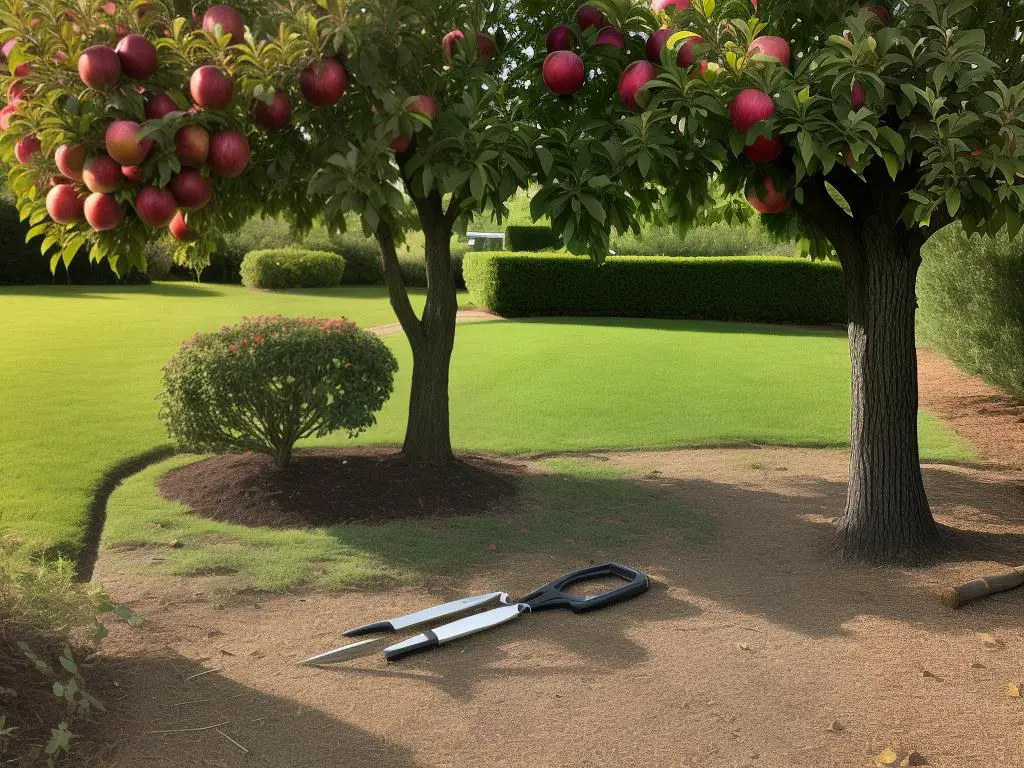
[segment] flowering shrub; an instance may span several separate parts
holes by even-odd
[[[392,392],[397,360],[381,340],[345,319],[289,318],[275,316],[249,318],[215,332],[198,334],[188,340],[164,368],[160,415],[172,437],[186,450],[224,452],[253,450],[273,456],[279,468],[288,465],[295,442],[306,437],[320,437],[344,428],[352,437],[374,424],[376,414]]]

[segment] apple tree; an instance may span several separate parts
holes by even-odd
[[[540,182],[534,213],[550,215],[570,249],[603,257],[610,227],[631,226],[652,213],[652,193],[661,197],[661,213],[684,226],[714,202],[702,175],[747,200],[775,232],[801,236],[810,253],[838,257],[845,275],[852,382],[851,461],[846,509],[838,524],[837,545],[843,555],[883,562],[909,562],[935,551],[942,541],[925,496],[918,451],[915,334],[915,282],[924,244],[939,229],[957,220],[970,233],[1019,232],[1024,215],[1024,3],[1001,0],[911,0],[866,6],[835,0],[653,0],[592,0],[587,8],[523,0],[525,12],[538,25],[534,50],[548,90],[531,96],[538,110],[566,112],[571,135],[549,121],[537,141]]]

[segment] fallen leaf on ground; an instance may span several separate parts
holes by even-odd
[[[930,678],[941,682],[945,679],[933,673],[928,670],[922,670],[922,676],[926,678]]]
[[[890,748],[887,748],[874,757],[873,764],[876,766],[883,768],[897,765],[899,759],[897,753]]]
[[[971,668],[976,669],[982,669],[987,668],[985,667],[987,666],[982,663],[978,662],[975,662],[971,664]]]
[[[827,727],[827,729],[825,730],[836,733],[845,731],[845,727],[839,721],[835,720]]]
[[[1011,684],[1013,683],[1007,685],[1007,695],[1011,697],[1018,698],[1022,698],[1021,690],[1024,684]]]
[[[749,652],[752,650],[748,643],[738,643],[737,645],[738,649],[742,650],[743,651]]]
[[[928,764],[927,759],[917,751],[911,751],[900,763],[900,767],[915,766],[927,766]]]
[[[1004,646],[1005,644],[1003,640],[990,633],[979,633],[979,638],[983,645],[988,648],[996,648]]]

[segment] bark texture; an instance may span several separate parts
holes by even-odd
[[[851,215],[835,202],[821,180],[811,184],[799,209],[802,216],[827,235],[839,254],[845,276],[851,368],[851,454],[847,502],[837,530],[837,549],[847,558],[885,563],[912,563],[926,558],[938,548],[939,532],[929,509],[920,467],[917,421],[918,400],[915,340],[916,278],[921,259],[922,234],[903,225],[899,220],[902,203],[899,185],[874,169],[867,184],[840,174],[836,187],[850,204]]]

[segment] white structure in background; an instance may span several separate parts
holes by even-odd
[[[505,236],[504,232],[466,232],[468,248],[471,251],[500,251],[505,249]]]

